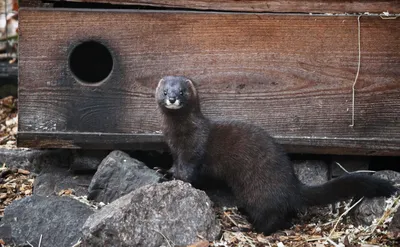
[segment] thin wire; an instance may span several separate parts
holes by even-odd
[[[361,16],[360,14],[357,18],[358,26],[358,66],[356,75],[352,88],[352,122],[350,126],[350,127],[354,127],[355,123],[355,86],[357,82],[359,76],[361,61],[361,41],[360,20]]]

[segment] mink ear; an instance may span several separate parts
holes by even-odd
[[[187,82],[189,86],[192,90],[195,96],[197,96],[197,91],[195,85],[190,79],[186,79],[186,83]]]

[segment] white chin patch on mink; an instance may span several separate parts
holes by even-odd
[[[183,106],[181,105],[179,100],[177,100],[173,103],[171,103],[167,98],[165,101],[165,107],[169,109],[179,109]]]

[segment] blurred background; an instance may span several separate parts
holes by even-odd
[[[16,138],[18,118],[17,117],[17,94],[18,72],[18,0],[0,0],[0,148],[12,148],[16,146]]]
[[[0,0],[0,99],[11,95],[15,97],[17,92],[17,76],[18,74],[17,69],[18,57],[17,59],[18,51],[17,53],[18,45],[18,0]]]

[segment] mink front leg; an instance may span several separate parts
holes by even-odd
[[[174,178],[190,183],[194,186],[196,187],[200,183],[201,179],[201,163],[193,162],[195,160],[191,160],[190,162],[175,162],[169,171],[172,175]]]
[[[169,171],[175,178],[186,182],[192,183],[195,179],[197,175],[197,169],[196,165],[188,163],[177,163],[176,165],[175,163]]]
[[[193,164],[195,163],[186,163],[184,164],[174,164],[172,168],[168,171],[173,174],[172,175],[173,178],[181,180],[189,183],[194,187],[198,189],[205,190],[214,189],[218,188],[219,189],[223,188],[227,189],[226,185],[223,181],[219,180],[214,177],[205,175],[204,170],[205,168],[203,163]]]

